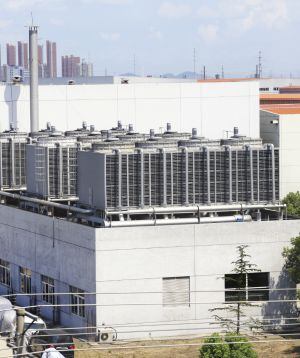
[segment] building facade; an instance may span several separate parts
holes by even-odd
[[[97,326],[99,330],[110,327],[117,331],[119,338],[143,338],[207,333],[220,328],[209,324],[214,321],[209,309],[222,306],[226,301],[224,275],[231,274],[232,262],[237,256],[236,247],[242,244],[249,245],[247,250],[251,257],[251,261],[257,265],[262,274],[258,281],[252,280],[256,288],[264,288],[263,295],[256,295],[257,306],[251,309],[251,315],[272,326],[289,323],[296,317],[295,292],[286,289],[295,287],[284,273],[282,251],[290,242],[290,238],[299,234],[300,222],[282,220],[268,221],[154,226],[146,227],[95,228],[60,219],[34,213],[9,206],[0,205],[1,218],[0,229],[1,260],[0,289],[1,294],[28,293],[17,298],[18,305],[41,305],[41,316],[68,327],[78,327]],[[25,293],[21,285],[21,276],[25,271],[30,279],[30,286]],[[41,295],[30,297],[30,293],[41,292]],[[282,303],[282,297],[292,302]],[[66,305],[55,309],[55,304]]]
[[[228,138],[232,133],[234,126],[239,127],[240,132],[250,137],[259,138],[259,98],[258,83],[254,81],[214,83],[175,82],[153,79],[135,83],[121,83],[121,78],[117,77],[118,83],[112,83],[112,78],[108,84],[75,84],[71,86],[65,82],[60,85],[51,84],[39,86],[39,100],[40,128],[45,127],[46,122],[50,122],[60,130],[67,130],[80,127],[83,120],[88,120],[89,124],[94,124],[96,128],[112,128],[119,119],[124,123],[132,123],[136,131],[143,132],[149,132],[149,122],[156,133],[160,133],[164,130],[166,122],[170,122],[175,131],[186,131],[190,133],[193,127],[198,128],[198,135],[213,139]],[[13,124],[22,131],[29,131],[29,85],[21,85],[17,87],[11,87],[0,86],[0,114],[3,119],[0,124],[2,130],[9,128],[9,120],[12,116],[12,99],[16,109],[13,113]]]
[[[16,47],[14,45],[10,44],[6,44],[7,61],[7,65],[10,66],[15,66],[17,65],[16,58]]]
[[[80,57],[75,56],[71,55],[69,56],[65,55],[67,56],[62,56],[62,77],[71,77],[69,78],[75,77],[79,77],[81,72],[81,61]]]
[[[56,42],[52,42],[48,40],[46,42],[46,54],[47,66],[46,77],[51,78],[56,78],[57,76],[57,53]]]

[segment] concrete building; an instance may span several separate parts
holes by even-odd
[[[71,55],[69,56],[65,55],[67,56],[62,56],[62,77],[67,77],[71,78],[75,77],[75,78],[80,76],[81,72],[81,61],[80,57],[75,56]]]
[[[293,192],[300,191],[300,164],[299,160],[300,146],[300,106],[286,105],[277,106],[273,105],[265,108],[260,111],[260,128],[261,136],[265,142],[272,143],[279,148],[280,198],[284,198],[289,192]]]
[[[10,66],[15,66],[17,65],[16,60],[16,47],[14,45],[10,44],[6,44],[7,61],[7,65]]]
[[[43,85],[39,85],[39,100],[40,124],[41,128],[45,127],[46,122],[50,122],[60,130],[79,128],[84,120],[98,128],[111,128],[120,120],[124,123],[132,123],[136,131],[147,133],[150,125],[158,133],[164,130],[166,122],[170,122],[175,131],[182,131],[191,132],[191,128],[196,127],[200,136],[215,139],[225,138],[231,135],[234,126],[239,127],[240,132],[250,137],[255,138],[259,137],[259,94],[257,81],[209,83],[183,82],[173,82],[163,79],[157,79],[149,78],[149,82],[144,82],[145,78],[138,82],[122,83],[122,77],[107,79],[111,82],[107,84],[79,84]],[[2,130],[9,128],[9,120],[22,131],[29,131],[29,86],[25,85],[18,86],[0,86],[0,115],[3,120],[0,124]],[[110,83],[118,80],[118,83]]]
[[[210,309],[226,302],[225,284],[221,277],[232,272],[231,262],[236,258],[236,247],[242,244],[249,245],[248,252],[252,257],[251,261],[261,269],[261,282],[253,282],[257,288],[271,289],[254,299],[260,301],[257,307],[251,308],[251,315],[264,320],[265,324],[279,325],[292,322],[288,319],[296,316],[295,303],[283,303],[280,299],[296,299],[293,291],[276,291],[276,289],[294,287],[284,273],[282,251],[284,247],[289,245],[290,238],[299,234],[300,221],[269,221],[176,225],[141,227],[95,228],[70,222],[65,219],[42,215],[11,206],[0,205],[0,238],[1,254],[0,294],[27,292],[27,296],[18,296],[17,303],[21,305],[49,305],[41,308],[41,315],[68,327],[83,327],[96,325],[101,331],[110,326],[117,331],[119,338],[143,338],[192,334],[200,334],[220,329],[208,323],[213,321]],[[20,278],[25,271],[30,284],[25,292]],[[58,309],[53,308],[52,304],[69,305]],[[41,296],[29,296],[30,292],[41,292]],[[68,293],[64,295],[54,295],[60,292]],[[85,303],[90,305],[82,308]]]
[[[93,64],[89,62],[87,62],[83,59],[81,64],[81,68],[80,75],[83,77],[93,77]]]
[[[51,78],[56,78],[57,76],[57,53],[56,42],[52,42],[48,40],[46,42],[46,50],[47,68],[46,77]]]
[[[22,67],[28,70],[28,43],[24,43],[20,41],[19,40],[17,45],[18,47],[18,66],[21,67]]]

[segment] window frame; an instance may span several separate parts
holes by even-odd
[[[0,260],[0,284],[4,285],[8,287],[11,287],[11,269],[10,264],[8,261],[1,259]]]
[[[69,287],[70,295],[70,301],[71,305],[70,307],[71,313],[80,317],[84,317],[86,316],[85,303],[85,291],[79,288],[70,285]]]
[[[270,290],[270,272],[258,272],[252,272],[243,274],[238,274],[232,273],[224,275],[225,297],[225,303],[229,303],[241,301],[252,302],[265,302],[269,301],[270,297],[269,298]],[[259,275],[257,274],[267,275],[268,286],[255,286],[249,285],[249,275],[251,280],[251,275]],[[245,276],[241,279],[245,282],[245,286],[237,287],[226,287],[226,277],[233,276],[237,276],[239,275]],[[256,291],[257,296],[262,296],[262,298],[251,299],[254,295]],[[236,300],[232,295],[237,296]]]
[[[20,291],[23,293],[25,293],[30,294],[32,291],[32,283],[31,285],[32,272],[30,269],[23,267],[20,266],[19,269],[20,287]]]
[[[42,300],[53,305],[54,303],[55,305],[55,281],[54,279],[50,277],[45,275],[41,275],[42,295]]]

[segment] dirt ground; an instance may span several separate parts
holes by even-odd
[[[199,338],[194,339],[170,340],[156,341],[158,340],[123,343],[121,342],[110,345],[99,345],[95,343],[90,344],[79,342],[76,343],[76,348],[87,348],[90,350],[86,351],[76,352],[75,358],[148,358],[199,358],[199,347],[198,343],[202,343],[203,339]],[[300,357],[300,335],[295,342],[295,336],[286,339],[277,335],[277,336],[268,335],[268,336],[256,338],[250,338],[250,340],[258,340],[262,341],[266,339],[272,341],[267,343],[253,343],[253,347],[257,351],[259,358],[293,358]],[[175,344],[191,344],[195,344],[195,346],[171,347],[136,348],[129,348],[132,346],[151,346]],[[106,347],[109,349],[102,351],[94,351],[92,349],[101,348]],[[119,345],[125,346],[129,349],[114,349]],[[285,342],[271,342],[275,340],[282,340]]]

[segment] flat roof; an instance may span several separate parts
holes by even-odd
[[[300,106],[286,106],[282,105],[284,106],[261,106],[260,110],[266,111],[269,112],[276,114],[282,115],[295,114],[300,114]]]
[[[259,81],[259,79],[257,78],[221,78],[219,79],[206,79],[198,80],[196,81],[202,83],[211,82],[237,82],[254,81]]]
[[[279,93],[281,94],[275,93],[270,93],[266,94],[260,94],[260,99],[264,99],[263,100],[267,99],[274,100],[288,100],[299,99],[300,101],[300,93]]]

